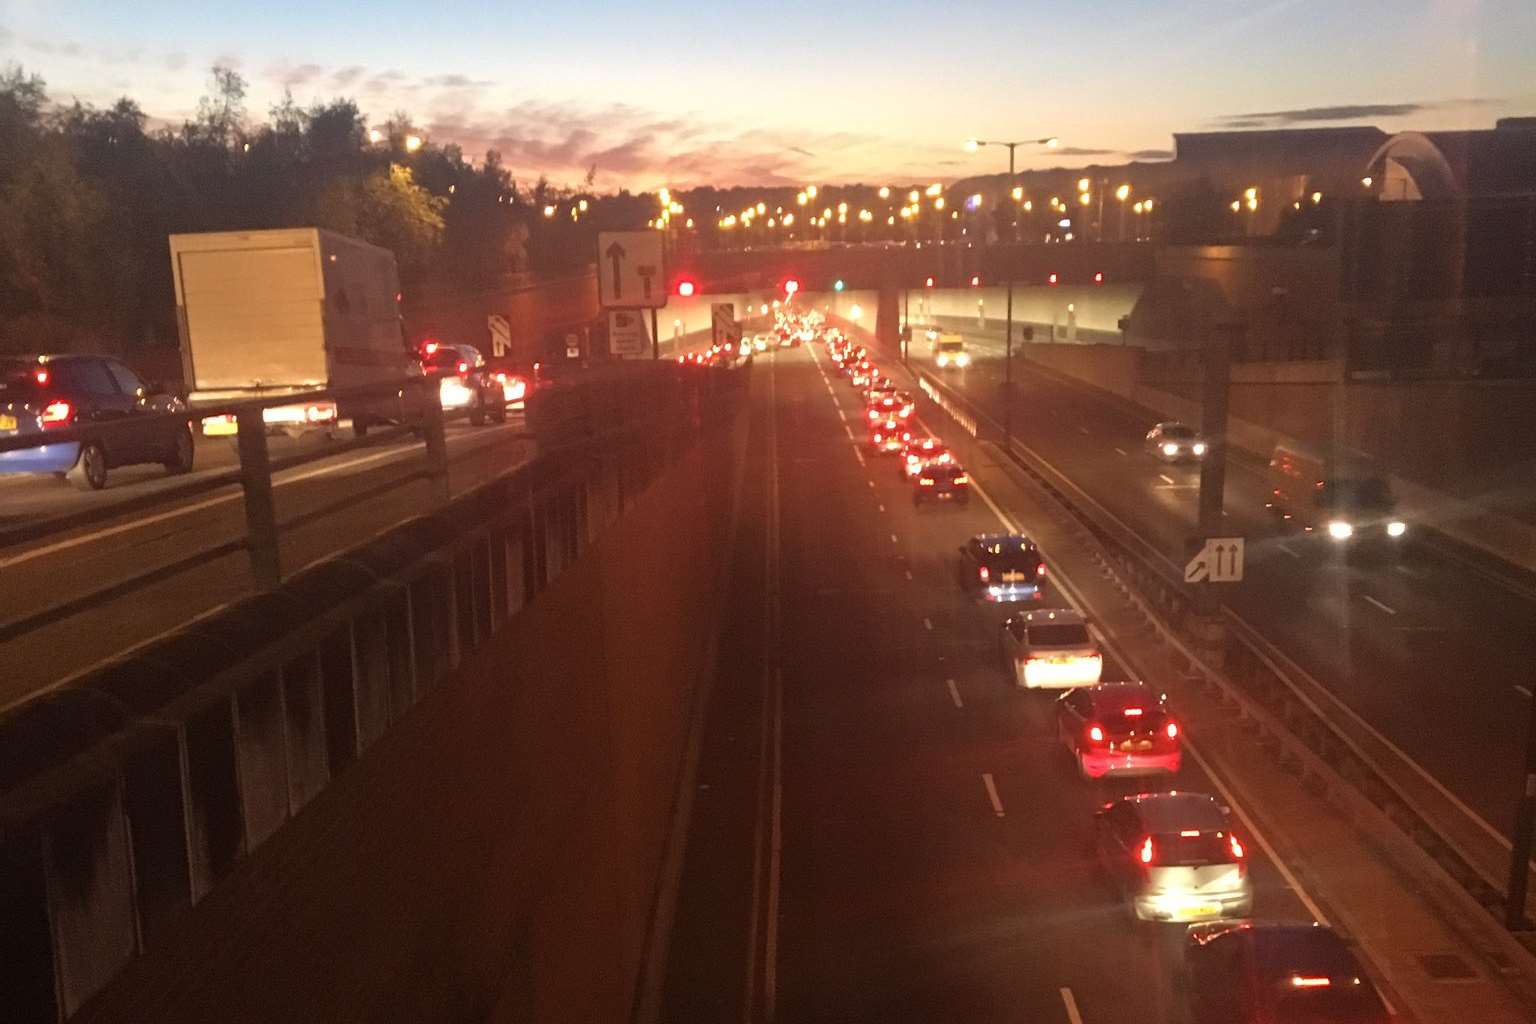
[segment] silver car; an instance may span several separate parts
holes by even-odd
[[[1100,682],[1103,664],[1102,656],[1089,631],[1087,621],[1079,612],[1068,608],[1020,613],[1006,620],[1000,629],[1000,646],[1004,667],[1014,685],[1030,689],[1063,689],[1093,685]]]
[[[1247,917],[1253,906],[1245,845],[1230,825],[1228,810],[1210,795],[1175,791],[1128,796],[1105,805],[1097,816],[1096,842],[1102,865],[1139,920],[1185,922]]]
[[[1166,421],[1157,424],[1146,434],[1145,443],[1148,453],[1165,462],[1176,462],[1188,460],[1200,461],[1204,457],[1208,449],[1207,441],[1194,428],[1177,421]]]

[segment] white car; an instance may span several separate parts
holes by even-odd
[[[1097,684],[1102,676],[1103,658],[1088,629],[1087,622],[1081,613],[1066,608],[1023,612],[1003,622],[1000,633],[1000,644],[1005,670],[1013,684],[1026,689],[1064,689]]]
[[[1145,442],[1148,453],[1166,462],[1174,462],[1192,459],[1196,461],[1202,460],[1208,449],[1207,441],[1193,428],[1178,421],[1166,421],[1156,424],[1146,435]]]

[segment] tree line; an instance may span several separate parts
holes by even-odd
[[[327,228],[389,248],[396,254],[405,289],[491,290],[513,273],[560,271],[590,262],[597,229],[641,226],[656,200],[648,196],[593,196],[578,220],[566,215],[586,193],[554,186],[542,178],[522,188],[494,150],[471,162],[457,146],[424,139],[402,112],[372,129],[354,100],[341,98],[302,107],[287,95],[258,121],[246,109],[246,82],[233,70],[217,66],[193,117],[176,126],[155,127],[137,101],[124,97],[108,107],[52,103],[43,79],[15,66],[0,69],[0,352],[83,350],[128,352],[139,346],[175,342],[176,325],[167,236],[173,233],[306,226]]]

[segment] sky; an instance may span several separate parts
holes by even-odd
[[[598,189],[942,180],[1005,169],[1002,150],[963,151],[965,138],[1060,137],[1055,152],[1020,150],[1020,169],[1169,157],[1173,133],[1236,128],[1373,124],[1390,131],[1491,126],[1500,115],[1536,114],[1536,1],[1514,0],[1041,0],[774,2],[549,2],[293,0],[0,0],[0,66],[15,64],[46,79],[52,98],[104,105],[128,94],[155,120],[177,124],[195,109],[215,62],[234,67],[249,81],[248,109],[259,117],[288,90],[299,103],[353,97],[373,124],[403,110],[437,143],[458,143],[471,158],[497,149],[518,179],[576,184],[593,166]]]

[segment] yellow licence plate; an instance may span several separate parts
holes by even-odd
[[[1020,572],[1006,572],[1001,575],[1001,579],[1005,582],[1017,582],[1024,580],[1024,574]]]
[[[17,418],[11,415],[0,415],[0,430],[13,431],[17,430]]]

